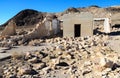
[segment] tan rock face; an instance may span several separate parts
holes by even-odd
[[[1,35],[2,36],[9,36],[17,34],[16,33],[16,26],[15,22],[12,21],[10,22],[9,23],[2,32]]]

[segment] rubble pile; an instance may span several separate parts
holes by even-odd
[[[91,36],[83,37],[71,38],[64,38],[56,37],[58,38],[47,39],[43,41],[39,40],[35,40],[30,43],[43,42],[47,44],[48,43],[54,47],[49,48],[45,48],[38,51],[31,52],[27,52],[20,57],[22,58],[16,58],[19,56],[12,56],[12,57],[8,64],[2,65],[3,71],[3,77],[6,78],[62,78],[60,77],[65,78],[119,78],[120,76],[119,71],[120,73],[120,59],[119,61],[120,54],[115,52],[108,47],[107,44],[108,44],[107,41],[109,38],[108,36],[100,35],[98,36]]]

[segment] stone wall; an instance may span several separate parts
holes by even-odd
[[[80,36],[89,36],[93,35],[93,15],[92,14],[87,12],[82,12],[84,13],[76,14],[69,14],[65,15],[62,17],[63,23],[63,36],[66,37],[66,36],[69,37],[74,37],[74,33],[75,35],[74,30],[74,24],[81,24]]]
[[[24,41],[29,40],[37,38],[42,38],[48,36],[48,37],[52,35],[57,34],[59,30],[59,24],[57,19],[53,19],[48,17],[46,17],[43,21],[38,23],[37,25],[36,23],[36,27],[32,30],[34,31],[29,32],[28,34],[24,36],[24,38],[23,42],[26,42]]]

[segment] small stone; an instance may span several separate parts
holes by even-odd
[[[101,58],[100,63],[101,66],[108,68],[112,68],[114,63],[112,61],[105,58]]]
[[[19,70],[18,74],[19,72],[19,75],[30,74],[32,73],[32,68],[29,66],[23,66],[17,69]]]
[[[10,71],[7,69],[5,71],[4,69],[4,74],[5,74]]]
[[[37,70],[39,70],[45,67],[46,66],[45,63],[40,63],[38,64],[33,64],[34,67],[33,68]]]
[[[62,55],[62,52],[60,51],[58,51],[58,55]]]
[[[84,66],[89,66],[93,64],[89,61],[86,61],[84,64]]]
[[[106,68],[103,72],[102,70],[102,75],[105,75],[111,71],[111,68]]]
[[[31,55],[30,51],[29,53],[28,51],[25,56],[28,57],[32,56]]]
[[[10,78],[16,78],[16,74],[13,74],[8,77]]]
[[[82,74],[84,75],[89,73],[93,70],[88,69],[84,69]]]
[[[6,51],[4,50],[0,50],[0,53],[6,53]]]
[[[2,77],[3,73],[3,70],[0,66],[0,78],[4,78]]]
[[[45,73],[43,74],[47,74],[51,68],[50,67],[46,67],[41,70]]]
[[[73,57],[69,54],[67,53],[62,56],[68,59],[71,59]]]
[[[36,57],[33,58],[28,60],[28,62],[35,63],[39,62],[38,61],[38,58]]]
[[[115,76],[115,78],[120,78],[120,74],[118,72]]]
[[[64,67],[69,66],[69,64],[65,62],[60,62],[60,63],[55,65],[59,66],[63,66]]]
[[[54,65],[59,63],[59,59],[52,59],[51,62],[52,60],[52,64],[54,64]]]
[[[6,47],[2,48],[2,50],[10,50],[12,48],[10,47]]]

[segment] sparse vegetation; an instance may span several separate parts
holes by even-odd
[[[12,52],[11,58],[12,57],[14,59],[15,59],[19,60],[24,58],[24,53]]]

